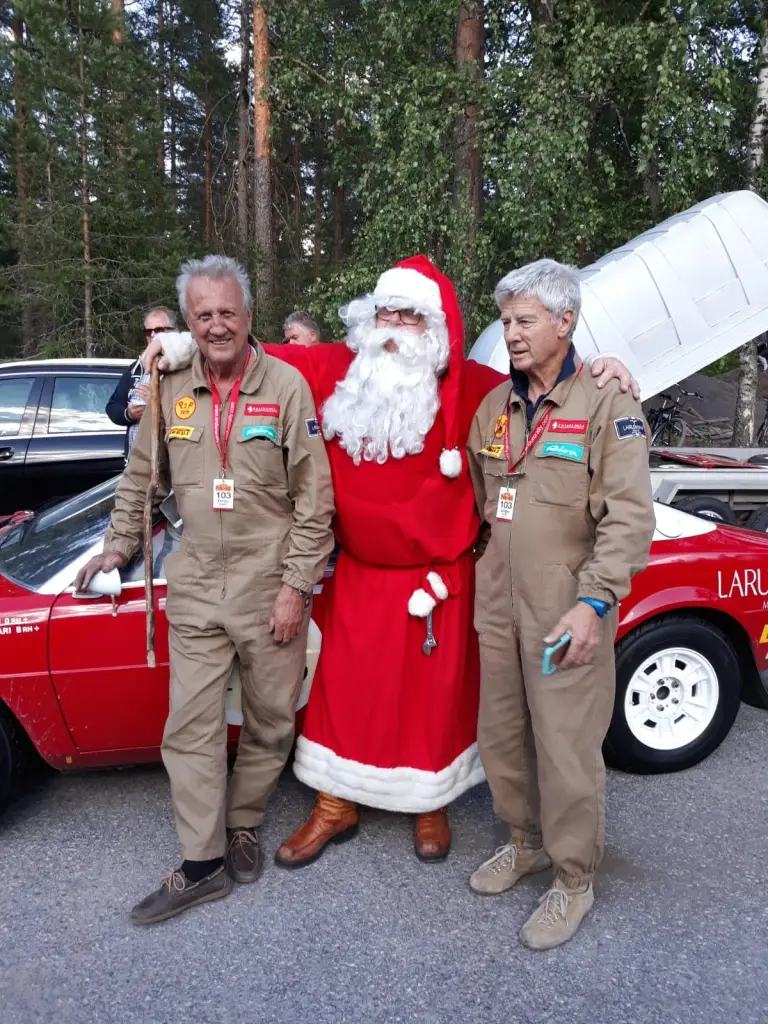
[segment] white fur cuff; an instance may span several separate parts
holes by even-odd
[[[412,616],[425,618],[436,606],[436,601],[423,588],[419,588],[412,593],[408,603],[408,611]]]
[[[163,352],[169,363],[169,370],[173,371],[185,368],[190,365],[198,346],[189,332],[168,332],[157,336],[161,343]]]
[[[441,600],[445,600],[449,597],[449,592],[447,587],[439,574],[431,570],[427,575],[427,580],[434,594]]]
[[[440,470],[443,475],[450,478],[455,478],[460,475],[462,466],[461,453],[457,447],[452,449],[443,449],[440,456]]]

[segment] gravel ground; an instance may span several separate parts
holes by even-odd
[[[317,863],[299,872],[284,872],[269,864],[258,886],[236,888],[230,897],[150,930],[134,929],[125,914],[178,861],[166,779],[159,767],[49,778],[0,821],[0,1023],[237,1024],[241,1021],[329,1024],[503,1022],[507,1024],[757,1024],[768,1020],[768,911],[765,846],[768,829],[768,713],[744,707],[728,740],[707,762],[683,774],[650,778],[609,775],[609,845],[596,888],[596,907],[570,945],[544,954],[524,951],[516,935],[547,879],[543,875],[498,898],[475,897],[466,885],[469,874],[496,842],[487,787],[480,787],[453,806],[454,849],[442,865],[422,865],[411,853],[411,822],[407,817],[369,811],[357,840],[331,850]],[[286,772],[274,799],[263,839],[269,856],[311,807],[312,795]]]

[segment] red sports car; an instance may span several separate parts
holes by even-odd
[[[0,808],[16,793],[34,750],[50,765],[63,770],[157,761],[168,701],[164,558],[179,545],[181,526],[171,497],[159,512],[154,538],[157,669],[146,666],[143,556],[121,571],[118,594],[74,594],[72,585],[79,567],[99,550],[113,505],[117,478],[72,499],[30,516],[18,516],[0,529]],[[622,604],[617,646],[617,693],[613,719],[606,743],[606,759],[617,768],[646,773],[679,770],[701,761],[721,743],[734,721],[741,697],[768,708],[768,536],[724,526],[657,504],[657,527],[648,568],[636,578],[631,594]],[[322,593],[316,600],[300,709],[306,702],[319,649],[322,624]],[[239,680],[234,672],[225,709],[234,734],[239,721]]]

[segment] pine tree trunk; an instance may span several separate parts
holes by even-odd
[[[112,9],[115,15],[116,20],[113,30],[113,43],[117,45],[121,44],[123,40],[124,10],[124,0],[112,0]]]
[[[753,340],[741,348],[739,356],[739,376],[734,427],[731,443],[732,447],[753,447],[755,440],[755,428],[758,382],[757,340]],[[759,71],[755,106],[748,139],[748,159],[749,187],[755,190],[758,174],[764,162],[766,119],[768,115],[768,27],[764,22],[762,29]]]
[[[268,23],[266,4],[254,2],[253,12],[254,118],[254,245],[257,261],[257,295],[260,306],[268,315],[271,308],[273,292],[272,241],[272,189],[270,147],[269,52]]]
[[[170,157],[169,164],[170,180],[173,190],[173,210],[177,210],[177,153],[175,93],[176,83],[176,53],[174,45],[175,35],[175,9],[173,0],[168,1],[168,10],[170,30],[168,41],[169,60],[168,71],[169,132],[169,141]]]
[[[457,224],[462,236],[458,241],[459,248],[471,250],[476,239],[483,208],[483,175],[482,156],[478,139],[478,112],[475,102],[469,102],[457,117],[455,127],[454,205],[457,212]],[[479,81],[483,75],[485,37],[484,26],[484,6],[481,0],[462,0],[459,4],[456,40],[456,64],[470,82]],[[472,314],[475,298],[465,287],[460,294],[459,300],[464,322],[468,327]],[[472,336],[467,331],[467,346]]]
[[[213,238],[212,182],[211,155],[211,109],[209,100],[206,96],[204,107],[204,204],[204,242],[207,248],[211,245]]]
[[[302,185],[301,162],[301,148],[299,142],[294,141],[292,148],[292,157],[294,180],[293,209],[294,247],[297,260],[301,261],[302,253]]]
[[[92,357],[94,353],[92,321],[92,293],[91,264],[92,260],[90,236],[89,215],[88,135],[85,83],[85,67],[84,44],[80,5],[78,5],[79,78],[80,82],[80,128],[81,174],[82,235],[83,245],[84,295],[83,316],[85,353],[86,357]]]
[[[241,0],[240,19],[240,51],[239,106],[238,135],[237,208],[237,226],[236,233],[238,248],[241,260],[245,261],[247,256],[249,235],[248,210],[248,167],[249,141],[249,98],[250,20],[249,0]]]
[[[164,0],[158,0],[157,23],[158,45],[158,110],[160,135],[157,150],[157,165],[161,188],[161,201],[162,199],[162,186],[165,174],[165,47]]]
[[[16,9],[13,19],[14,50],[15,154],[16,198],[18,231],[17,236],[18,262],[22,268],[29,263],[28,254],[29,236],[28,219],[27,118],[21,60],[24,43],[24,24],[22,14]],[[22,353],[26,358],[34,353],[35,341],[32,301],[25,283],[27,271],[22,269],[22,282],[19,289],[21,302],[21,333]]]

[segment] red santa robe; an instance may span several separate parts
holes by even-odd
[[[450,365],[440,381],[441,406],[421,453],[356,465],[335,438],[327,442],[337,509],[334,527],[341,549],[327,596],[321,650],[294,762],[295,776],[315,789],[365,805],[395,811],[422,813],[441,808],[484,779],[476,744],[479,685],[479,652],[473,624],[474,578],[473,546],[480,524],[464,454],[472,418],[483,397],[504,378],[499,373],[463,358],[463,332],[453,285],[422,256],[401,263],[439,282],[451,345]],[[268,352],[299,367],[312,387],[318,413],[355,357],[345,345],[321,345],[308,350],[293,346],[265,346]],[[438,646],[425,655],[426,620],[409,613],[409,599],[421,587],[434,597],[433,630]],[[461,468],[453,479],[440,471],[441,453],[453,449],[461,453]]]

